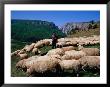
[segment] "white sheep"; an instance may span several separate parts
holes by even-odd
[[[33,54],[38,54],[40,52],[38,48],[34,48],[32,51]]]
[[[28,57],[28,56],[25,52],[24,54],[21,54],[17,55],[21,58],[19,59],[27,59]]]
[[[61,58],[61,60],[69,60],[76,59],[77,60],[86,55],[83,51],[79,51],[71,50],[72,51],[67,51],[66,50],[65,55],[64,54]]]
[[[62,60],[60,63],[61,68],[63,71],[64,72],[68,72],[72,71],[72,74],[74,71],[77,75],[78,77],[78,72],[80,68],[80,64],[79,60]]]
[[[43,55],[41,59],[40,56],[35,63],[34,61],[34,64],[28,69],[27,70],[27,74],[30,75],[36,73],[41,73],[52,72],[56,72],[56,70],[59,64],[58,60],[55,58],[51,58],[48,56],[44,56],[48,58],[42,58],[44,57]]]
[[[24,50],[20,50],[20,53],[19,51],[18,55],[21,54],[25,53],[25,51]]]
[[[35,43],[32,43],[30,46],[34,47],[35,45]]]
[[[16,65],[17,70],[18,68],[22,68],[22,66],[24,62],[26,59],[25,59],[18,61]]]
[[[37,58],[40,56],[31,56],[33,57],[29,57],[27,60],[26,58],[22,65],[22,68],[26,70],[28,69],[33,65],[36,60],[37,62]]]
[[[61,48],[65,51],[75,50],[76,48],[72,46],[68,46],[67,47],[63,47]]]
[[[30,52],[33,48],[35,46],[30,46],[25,50],[28,52]]]
[[[85,68],[89,67],[90,68],[96,69],[100,69],[100,56],[85,56],[79,59],[79,60],[83,70],[85,71]]]
[[[34,46],[34,48],[39,48],[43,47],[44,43],[42,41],[38,41]]]
[[[86,53],[86,56],[99,56],[100,54],[100,50],[97,48],[84,48],[80,51],[82,51]]]
[[[20,51],[21,50],[17,50],[11,53],[11,57],[16,56]]]
[[[78,50],[80,50],[84,48],[83,45],[79,44],[77,44],[78,48]]]
[[[50,50],[49,50],[47,54],[45,54],[49,56],[50,55],[56,55],[57,54],[61,56],[65,54],[63,53],[65,53],[63,49],[59,48],[54,49]]]
[[[45,46],[49,46],[50,45],[50,41],[48,39],[44,39],[43,42]]]
[[[28,49],[29,45],[25,45],[23,49],[26,51]]]
[[[66,46],[66,41],[61,41],[56,44],[58,48],[59,46],[60,48]]]
[[[30,69],[30,67],[35,61],[39,56],[33,56],[31,57],[30,57],[27,59],[20,60],[16,65],[16,68],[19,68],[26,71],[29,67]]]
[[[97,48],[85,48],[81,45],[78,45],[78,50],[80,50],[86,53],[86,56],[99,56],[100,54],[100,50]]]
[[[69,41],[70,42],[66,42],[66,46],[72,46],[73,44],[73,43]]]

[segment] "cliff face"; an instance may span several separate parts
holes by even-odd
[[[63,30],[61,31],[66,34],[72,30],[82,30],[95,29],[93,28],[99,27],[99,22],[96,22],[92,24],[91,22],[71,22],[67,23],[59,29]]]
[[[81,30],[85,30],[89,28],[89,24],[91,23],[87,22],[89,23],[85,22],[70,22],[72,23],[67,23],[63,26],[61,28],[62,31],[67,34],[67,32],[71,31],[73,29],[77,30],[77,29]]]
[[[41,26],[48,26],[52,28],[59,28],[52,22],[45,21],[39,20],[20,20],[14,19],[10,21],[12,22],[10,23],[15,24],[20,24],[18,23],[22,24],[22,23],[26,25],[27,24],[28,25]]]

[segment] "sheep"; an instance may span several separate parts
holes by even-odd
[[[66,45],[69,46],[75,46],[77,43],[78,42],[74,40],[70,40],[70,42],[67,42]]]
[[[57,54],[61,56],[65,54],[64,53],[63,49],[59,48],[54,49],[50,50],[49,50],[47,54],[45,54],[49,56],[50,55],[56,55]]]
[[[68,72],[72,71],[72,74],[74,71],[77,75],[78,76],[79,75],[78,72],[80,69],[80,64],[79,60],[63,60],[59,63],[63,72],[67,72],[70,71]]]
[[[49,57],[54,58],[56,58],[58,61],[59,63],[61,60],[61,56],[57,54],[55,55],[49,55]]]
[[[22,61],[22,59],[27,59],[28,57],[28,56],[25,52],[24,54],[20,54],[18,55]]]
[[[22,63],[22,68],[25,69],[26,72],[27,70],[28,69],[33,65],[36,60],[37,62],[37,58],[40,56],[33,56],[25,60],[23,64]]]
[[[86,53],[86,56],[99,56],[100,54],[100,50],[97,48],[85,48],[81,45],[79,45],[78,48],[78,50],[82,51]]]
[[[40,56],[34,56],[30,57],[27,59],[20,60],[16,65],[17,70],[19,68],[26,71],[33,63],[34,61],[35,63],[35,60]]]
[[[66,42],[66,46],[72,46],[74,44],[71,42]]]
[[[32,51],[32,53],[36,55],[37,54],[40,52],[38,48],[34,48]]]
[[[56,46],[60,48],[66,46],[66,42],[64,41],[60,42],[59,42],[55,45],[58,45]]]
[[[64,54],[61,58],[61,60],[71,60],[73,59],[77,60],[86,55],[83,51],[79,51],[71,50],[72,51],[67,51],[66,50],[65,55]]]
[[[82,51],[86,53],[86,56],[99,56],[100,54],[100,50],[97,48],[84,48],[80,51]]]
[[[83,70],[85,71],[85,68],[89,67],[91,70],[91,68],[94,69],[100,69],[100,56],[85,56],[81,58],[80,57],[79,61],[81,65]]]
[[[80,50],[84,48],[83,45],[77,44],[78,48],[78,50]]]
[[[68,46],[67,47],[63,47],[61,48],[65,51],[75,50],[76,48],[72,46]]]
[[[26,51],[29,52],[33,49],[34,46],[31,46],[27,47]]]
[[[35,43],[30,44],[32,45],[25,45],[25,47],[21,50],[27,51],[25,52],[30,52],[33,48],[35,44]]]
[[[35,43],[32,43],[30,46],[34,47],[35,45]]]
[[[21,54],[26,53],[24,52],[26,51],[22,50],[17,54]]]
[[[45,46],[49,46],[50,45],[50,41],[49,41],[46,39],[44,39],[43,42]]]
[[[46,46],[51,45],[52,45],[52,39],[46,39],[42,40],[44,41]]]
[[[57,54],[55,55],[54,53],[53,55],[49,55],[49,57],[60,59],[61,56]]]
[[[57,68],[59,64],[57,59],[55,58],[51,58],[48,56],[42,56],[42,58],[39,57],[35,63],[34,61],[34,64],[28,69],[27,70],[27,74],[29,75],[33,74],[37,74],[41,73],[42,74],[48,72],[56,72],[57,70]],[[43,57],[47,57],[48,58],[43,58]]]
[[[22,59],[24,60],[19,60],[21,61],[17,62],[16,67],[18,70],[18,68],[22,68],[22,66],[24,62],[26,59]]]
[[[16,56],[20,51],[21,50],[17,50],[11,53],[11,57]]]
[[[28,49],[29,45],[25,45],[25,47],[23,49],[26,51]]]
[[[43,47],[44,43],[42,41],[38,41],[34,46],[34,48],[39,48]]]

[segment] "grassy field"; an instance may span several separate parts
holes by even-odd
[[[19,58],[17,57],[12,57],[11,60],[11,76],[14,77],[27,77],[27,76],[25,72],[20,70],[17,70],[15,66],[16,64],[19,60]],[[76,33],[66,36],[69,37],[75,37],[84,36],[88,36],[86,37],[93,35],[100,35],[100,29],[98,28],[96,29],[92,29],[85,31],[76,31]],[[21,49],[27,44],[31,44],[31,43],[16,41],[18,40],[12,40],[11,43],[11,52],[15,51],[16,50]],[[79,72],[79,76],[84,77],[99,77],[100,76],[100,72],[94,71],[95,70],[90,71],[92,70],[87,70],[86,72],[82,71]],[[41,53],[38,55],[45,55],[48,51],[52,49],[51,46],[46,46],[42,48],[40,48]],[[74,76],[72,77],[77,76],[73,73],[71,73],[71,70],[70,72],[66,72],[62,73],[63,74],[59,76],[68,77],[70,77]],[[97,45],[87,46],[83,46],[85,47],[88,48],[86,47],[96,48],[100,49],[100,44],[95,44]],[[29,57],[30,56],[34,55],[32,53],[28,53]]]
[[[11,76],[14,77],[27,77],[26,73],[23,71],[18,69],[18,71],[15,66],[18,61],[19,61],[19,57],[12,57],[11,60]],[[82,77],[96,77],[100,76],[100,73],[96,71],[87,70],[86,72],[82,71],[79,72],[79,76]],[[16,51],[14,50],[20,49],[25,46],[26,43],[22,42],[19,42],[19,43],[15,41],[13,41],[13,43],[11,45],[12,51]],[[48,51],[52,49],[51,46],[46,46],[42,48],[40,48],[41,53],[38,55],[43,55],[47,53]],[[71,72],[65,72],[60,75],[60,76],[65,77],[70,77],[74,76],[72,77],[77,76],[75,74],[70,71]],[[86,46],[84,47],[89,47],[93,48],[96,47],[100,49],[100,44],[95,44],[97,45],[90,46]],[[28,55],[32,56],[34,54],[28,53]]]
[[[89,37],[93,35],[100,35],[100,29],[98,28],[94,29],[88,29],[90,30],[77,31],[76,29],[75,33],[72,33],[66,37],[77,37],[88,36],[86,37],[90,36]]]

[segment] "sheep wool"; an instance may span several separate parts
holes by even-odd
[[[11,53],[11,57],[14,56],[16,56],[20,51],[21,50],[17,50]]]
[[[62,56],[61,60],[69,60],[76,59],[77,60],[86,55],[83,51],[78,51],[72,50],[70,51],[66,51],[64,56]]]
[[[61,56],[65,54],[64,53],[63,49],[59,48],[54,49],[50,50],[49,50],[47,54],[45,54],[49,56],[50,55],[56,55],[57,54]]]
[[[26,52],[22,50],[17,54],[22,54]]]
[[[44,39],[43,42],[45,46],[49,46],[50,45],[50,41],[49,41],[46,39]]]
[[[37,57],[30,57],[32,58],[27,58],[29,59],[25,60],[22,66],[22,68],[29,69],[34,63],[37,59]]]
[[[98,68],[99,70],[100,66],[100,56],[85,56],[80,59],[79,60],[81,64],[83,69],[87,67],[88,65],[90,69],[91,68]]]
[[[33,56],[31,57],[30,57],[27,59],[20,60],[16,65],[16,68],[26,69],[30,68],[30,67],[35,61],[39,56]]]
[[[100,50],[97,48],[84,48],[80,51],[82,51],[86,53],[86,56],[99,56],[100,54]]]
[[[68,47],[63,47],[61,48],[65,51],[75,50],[75,47],[71,46],[66,46]]]
[[[61,47],[66,46],[66,42],[64,41],[60,42],[59,41],[56,45],[58,46],[56,47]]]
[[[77,71],[79,68],[80,64],[79,60],[62,60],[60,63],[61,69],[63,70],[67,70],[65,71],[69,70],[73,70]]]
[[[32,51],[33,54],[37,54],[38,52],[38,48],[34,48]]]
[[[43,45],[42,41],[38,41],[34,46],[34,48],[38,48],[43,47]]]
[[[28,57],[29,56],[25,53],[23,54],[19,54],[21,60],[22,59],[27,59]]]
[[[34,72],[39,73],[43,73],[48,71],[55,72],[56,70],[57,65],[59,64],[57,59],[55,58],[51,58],[47,56],[44,56],[48,58],[41,58],[39,57],[35,63],[28,69],[27,68],[27,72],[29,75],[33,73]]]
[[[24,60],[19,60],[21,61],[17,62],[16,66],[17,70],[18,68],[22,68],[22,66],[26,59],[22,59]]]

